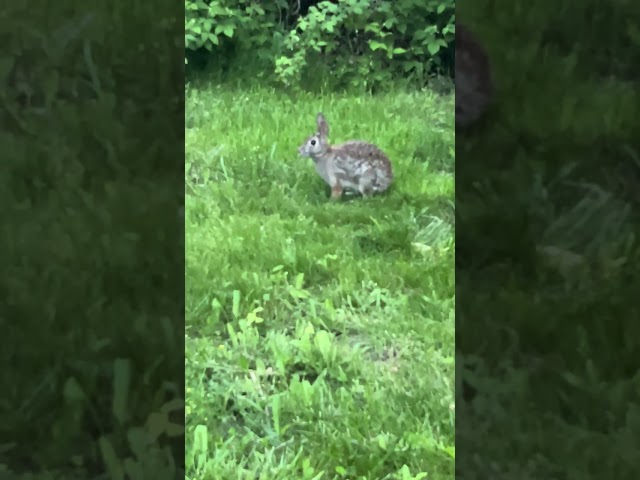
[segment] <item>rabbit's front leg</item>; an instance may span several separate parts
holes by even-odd
[[[334,200],[340,199],[342,195],[343,191],[342,187],[339,181],[335,180],[337,181],[332,185],[331,190],[331,199]]]

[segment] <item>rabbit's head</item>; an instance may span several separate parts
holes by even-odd
[[[330,147],[328,140],[329,127],[322,113],[318,113],[317,118],[317,133],[308,137],[304,144],[299,147],[298,151],[301,156],[306,157],[318,158],[325,154],[329,151]]]

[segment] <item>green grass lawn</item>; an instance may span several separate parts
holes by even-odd
[[[451,478],[454,473],[454,157],[453,98],[428,93],[395,93],[378,96],[288,95],[267,89],[241,90],[218,86],[187,87],[186,114],[186,331],[187,477],[194,479],[369,479]],[[329,189],[315,173],[311,160],[299,158],[295,149],[314,131],[317,111],[326,113],[334,143],[355,138],[376,142],[392,158],[396,182],[387,194],[366,199],[346,197],[342,202],[329,203]]]

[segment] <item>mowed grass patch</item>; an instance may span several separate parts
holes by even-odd
[[[187,466],[189,478],[349,479],[415,478],[425,472],[432,478],[450,478],[454,472],[454,260],[453,99],[426,92],[387,94],[383,96],[287,95],[271,90],[242,91],[220,86],[187,88],[186,131],[186,312]],[[395,182],[388,194],[365,199],[354,197],[330,203],[328,186],[316,175],[311,160],[297,157],[297,148],[315,129],[315,116],[320,110],[327,116],[333,143],[355,138],[375,142],[388,154],[394,164]]]

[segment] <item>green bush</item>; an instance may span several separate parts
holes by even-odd
[[[266,5],[244,0],[185,0],[185,42],[187,53],[185,62],[203,52],[206,59],[218,70],[252,68],[262,77],[267,76],[286,86],[297,85],[319,79],[331,79],[339,86],[355,86],[374,87],[403,79],[407,83],[423,86],[433,74],[447,74],[452,70],[455,29],[455,0],[424,1],[420,0],[347,0],[337,3],[325,0],[304,3],[279,0]]]
[[[282,37],[285,24],[276,20],[283,17],[288,8],[287,2],[283,0],[277,0],[266,7],[256,2],[248,2],[244,0],[185,0],[185,45],[187,52],[195,52],[202,49],[214,54],[220,54],[229,56],[229,51],[238,48],[246,52],[251,52],[262,60],[266,59],[270,52],[272,46],[276,44],[278,37]],[[184,63],[188,63],[186,56]]]

